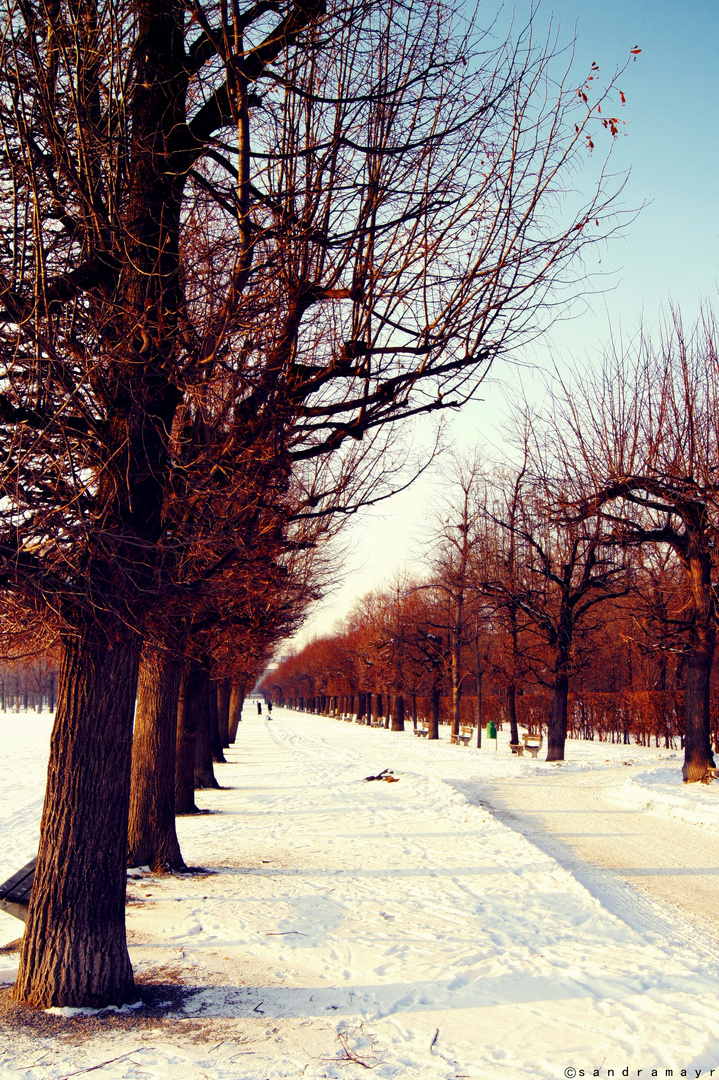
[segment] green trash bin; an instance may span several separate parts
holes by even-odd
[[[487,728],[487,737],[491,739],[497,739],[497,730],[494,721],[489,721]]]

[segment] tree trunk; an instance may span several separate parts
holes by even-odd
[[[57,713],[52,735],[38,859],[14,996],[19,1001],[38,1008],[121,1005],[136,1000],[132,970],[126,946],[125,919],[126,867],[132,728],[141,641],[132,637],[109,648],[106,642],[94,645],[81,636],[63,641]]]
[[[195,747],[194,785],[196,789],[213,789],[219,787],[213,768],[213,747],[212,718],[210,710],[210,685],[209,672],[205,666],[198,665],[200,673],[198,681],[198,691],[194,702],[194,706],[197,712],[197,735]]]
[[[175,783],[175,811],[177,815],[199,813],[194,798],[194,777],[196,750],[198,715],[196,700],[202,688],[201,668],[194,661],[187,661],[184,667],[180,688],[178,704]]]
[[[132,752],[132,763],[128,844],[128,866],[149,865],[154,872],[186,870],[175,828],[175,769],[178,702],[183,663],[179,656],[168,651],[145,647],[141,660]]]
[[[519,743],[519,739],[516,710],[516,685],[512,683],[506,687],[506,713],[510,728],[510,742],[515,745]]]
[[[366,695],[361,692],[358,695],[357,722],[361,722],[364,720],[366,708]]]
[[[454,628],[451,645],[451,664],[450,668],[451,684],[451,731],[454,736],[459,736],[461,720],[461,694],[462,686],[461,663],[461,616],[462,606],[458,603],[458,623]]]
[[[217,682],[217,702],[218,724],[221,748],[226,748],[230,746],[229,737],[229,720],[231,687],[231,683],[229,679],[222,679]]]
[[[227,763],[223,751],[223,746],[220,733],[218,709],[218,684],[211,679],[208,683],[208,701],[207,703],[213,762],[218,763]]]
[[[405,727],[404,723],[405,717],[405,707],[404,696],[401,694],[396,694],[394,701],[394,710],[392,715],[391,730],[396,731],[404,731]]]
[[[440,690],[438,686],[432,687],[431,702],[432,708],[428,728],[427,740],[439,740],[440,700]]]
[[[383,701],[381,692],[373,695],[374,705],[374,714],[376,723],[383,721]]]
[[[546,761],[555,761],[564,760],[567,729],[567,708],[569,681],[566,672],[562,671],[555,678],[553,690],[550,721],[548,727],[548,747]]]
[[[481,748],[482,744],[482,671],[479,665],[479,656],[477,656],[478,663],[477,682],[477,738],[476,742],[477,748]]]
[[[242,718],[242,712],[245,696],[245,682],[238,684],[232,684],[230,696],[229,713],[229,741],[232,745],[236,740],[236,737],[239,723]]]
[[[694,620],[689,651],[685,653],[684,676],[685,704],[685,754],[682,774],[684,781],[690,783],[702,780],[706,776],[708,767],[715,766],[711,746],[710,699],[710,679],[716,640],[716,631],[711,580],[711,560],[703,551],[690,557],[689,572],[694,610]]]

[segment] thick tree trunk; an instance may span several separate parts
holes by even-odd
[[[436,686],[432,688],[431,701],[431,715],[428,726],[428,731],[427,740],[439,740],[440,702],[440,688]]]
[[[199,812],[194,799],[194,779],[198,716],[196,700],[202,689],[202,674],[198,664],[188,660],[184,667],[181,683],[178,704],[175,785],[175,811],[177,815],[192,814]]]
[[[361,692],[358,695],[357,722],[363,722],[366,714],[366,695]]]
[[[175,828],[175,769],[178,703],[183,664],[180,657],[166,650],[157,650],[148,646],[143,651],[140,670],[132,752],[132,765],[128,838],[128,866],[149,865],[154,872],[186,870]]]
[[[564,760],[567,729],[567,707],[569,680],[566,672],[562,671],[556,676],[553,689],[550,720],[548,727],[548,738],[547,761],[555,761]]]
[[[694,609],[694,621],[689,651],[685,653],[684,676],[685,704],[685,754],[682,772],[684,781],[691,783],[704,779],[708,768],[715,766],[711,746],[710,693],[711,672],[716,640],[716,631],[713,594],[711,580],[711,560],[707,553],[701,551],[690,556],[689,573]]]
[[[113,646],[92,644],[79,637],[65,640],[61,659],[57,714],[52,735],[37,867],[14,996],[20,1001],[38,1008],[120,1005],[136,999],[125,933],[126,861],[133,709],[137,687],[140,641],[131,639]]]
[[[207,703],[213,762],[218,763],[226,763],[223,751],[223,746],[220,733],[218,707],[218,692],[217,683],[211,680],[208,683],[208,701]]]
[[[221,747],[228,748],[230,744],[229,739],[229,720],[231,687],[231,683],[229,679],[222,679],[217,682],[217,704],[218,724]]]
[[[684,747],[685,751],[682,775],[685,781],[689,783],[700,781],[706,776],[708,767],[714,767],[714,759],[711,748],[710,683],[714,646],[713,642],[701,641],[696,643],[686,656],[684,674],[685,702],[685,736]]]
[[[236,740],[237,730],[242,718],[242,712],[245,696],[245,682],[238,684],[232,684],[229,709],[229,741],[232,745]],[[305,704],[301,701],[301,707]]]
[[[512,683],[506,687],[506,714],[510,727],[510,742],[515,745],[519,743],[519,739],[516,709],[516,685]]]
[[[213,747],[212,718],[210,708],[210,686],[209,673],[206,667],[199,666],[199,674],[197,686],[197,694],[194,702],[194,706],[197,712],[197,736],[195,744],[195,755],[194,784],[196,789],[219,788],[213,769]]]
[[[396,694],[394,701],[394,709],[392,715],[391,730],[396,731],[405,731],[405,707],[404,696],[401,694]]]

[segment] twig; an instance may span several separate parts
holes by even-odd
[[[263,1004],[263,1000],[261,1000],[258,1004],[253,1010],[254,1012],[258,1012],[260,1010],[260,1006]]]
[[[436,1028],[434,1036],[430,1045],[429,1051],[431,1052],[438,1038],[439,1030],[439,1028]]]
[[[264,936],[285,936],[294,934],[300,936],[308,936],[301,932],[295,931],[289,931],[287,932],[267,932]]]
[[[61,1080],[67,1080],[71,1077],[97,1070],[102,1068],[109,1064],[129,1058],[133,1054],[145,1049],[155,1049],[153,1048],[140,1047],[133,1051],[107,1060],[88,1068],[75,1071],[58,1079]]]

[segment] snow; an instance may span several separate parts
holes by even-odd
[[[666,765],[636,772],[629,776],[615,794],[617,801],[632,808],[678,819],[717,833],[719,821],[719,783],[684,785],[680,770],[675,763],[671,767]]]
[[[626,874],[584,860],[564,828],[538,826],[540,811],[519,805],[541,798],[544,818],[587,814],[579,796],[591,792],[611,822],[630,820],[641,841],[651,846],[664,828],[659,815],[671,815],[690,874],[697,874],[697,838],[714,845],[719,784],[681,786],[677,752],[586,742],[568,743],[568,762],[552,765],[510,755],[505,732],[480,750],[441,743],[275,708],[272,721],[257,716],[253,706],[245,711],[236,744],[216,771],[223,790],[197,793],[205,814],[178,821],[183,854],[205,873],[157,878],[136,867],[128,878],[128,935],[139,987],[151,986],[162,1007],[102,1015],[104,1020],[52,1010],[53,1033],[16,1025],[0,1048],[0,1076],[59,1079],[97,1067],[104,1078],[156,1077],[258,1080],[279,1077],[473,1078],[554,1078],[571,1069],[630,1075],[719,1073],[719,965],[712,935],[680,907],[662,902]],[[0,715],[5,756],[0,764],[1,789],[14,795],[0,810],[0,881],[35,854],[50,728],[49,717]],[[17,938],[21,924],[0,912],[0,943]],[[364,780],[392,768],[398,783]],[[18,957],[5,951],[0,962],[10,968]]]

